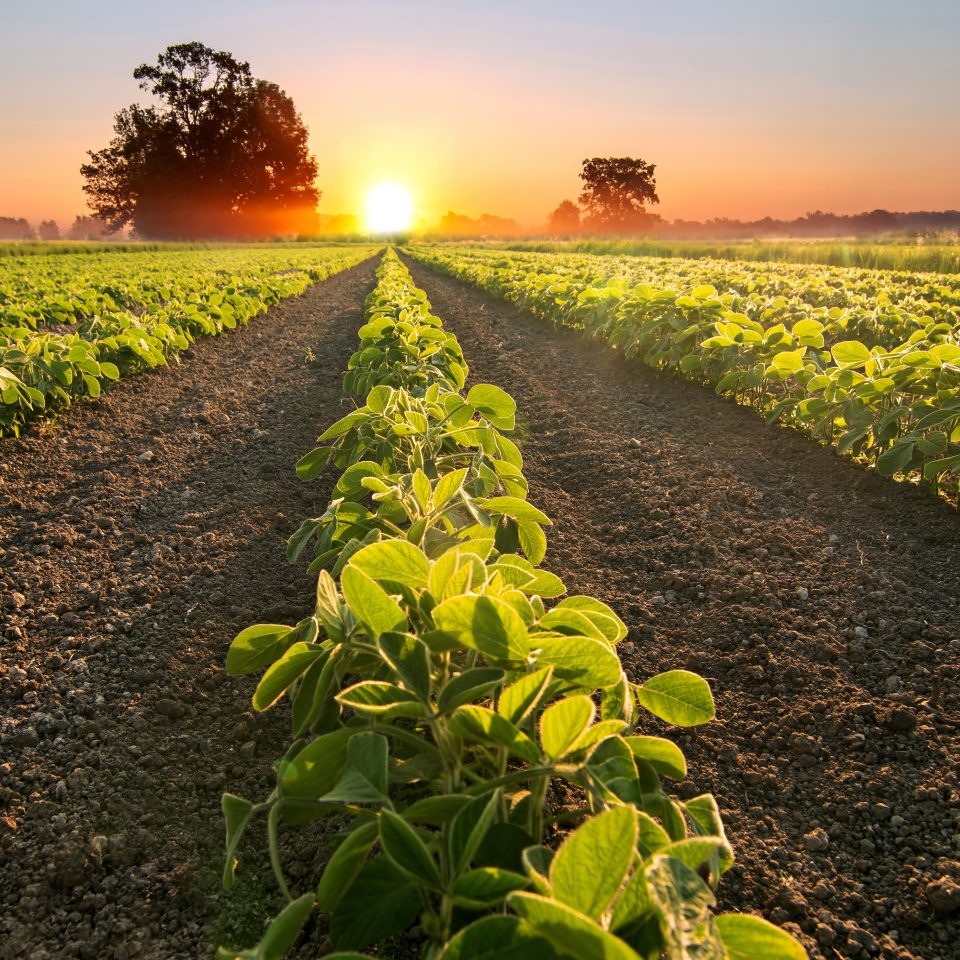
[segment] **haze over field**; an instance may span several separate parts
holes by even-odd
[[[960,65],[954,49],[960,30],[960,5],[944,0],[906,4],[882,0],[717,3],[693,0],[670,4],[612,0],[586,5],[567,0],[465,4],[369,0],[348,4],[319,0],[171,2],[149,7],[108,0],[83,4],[52,0],[39,4],[9,4],[0,38],[0,110],[5,145],[0,155],[0,214],[67,223],[85,208],[79,168],[87,152],[108,142],[114,111],[142,96],[130,73],[136,64],[154,59],[161,46],[195,39],[233,53],[288,92],[303,115],[319,165],[320,213],[361,213],[369,187],[384,180],[408,187],[420,220],[434,222],[449,209],[474,217],[490,212],[536,226],[563,197],[577,197],[579,164],[587,156],[640,156],[656,162],[662,214],[667,219],[794,217],[809,210],[940,209],[960,206],[960,127],[956,102]]]

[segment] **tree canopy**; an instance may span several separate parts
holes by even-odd
[[[195,42],[167,47],[154,64],[141,64],[132,74],[155,100],[149,105],[132,104],[115,114],[113,139],[105,149],[89,152],[90,160],[80,168],[92,211],[114,231],[130,224],[138,236],[156,238],[245,237],[314,231],[317,222],[315,208],[320,195],[314,184],[318,166],[307,145],[308,132],[291,98],[275,84],[253,77],[249,64]]]
[[[588,230],[603,232],[639,232],[659,222],[659,216],[646,212],[646,205],[660,203],[656,191],[655,166],[641,159],[625,158],[596,158],[584,160],[580,177],[585,183],[578,201],[586,212],[584,224]]]

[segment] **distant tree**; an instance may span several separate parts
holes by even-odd
[[[167,47],[154,65],[142,64],[132,74],[157,101],[149,106],[133,104],[116,113],[113,139],[107,148],[89,153],[90,161],[80,168],[92,210],[114,230],[130,223],[139,236],[161,238],[220,236],[237,237],[283,233],[311,233],[319,227],[315,210],[320,194],[314,184],[318,166],[308,147],[308,132],[290,97],[275,84],[253,77],[250,66],[229,54],[195,42]]]
[[[61,234],[58,224],[52,220],[44,220],[39,223],[38,234],[40,239],[46,241],[56,241],[61,239]]]
[[[645,205],[660,203],[656,192],[655,165],[635,158],[594,158],[583,161],[580,177],[585,183],[578,201],[586,212],[585,226],[591,230],[622,233],[639,232],[658,222],[660,218],[646,212]]]
[[[571,234],[579,231],[581,214],[580,208],[570,200],[563,200],[549,216],[548,221],[548,228],[552,233],[561,234]]]
[[[36,239],[36,234],[29,222],[24,218],[16,218],[4,216],[0,218],[0,240],[29,240]]]
[[[67,232],[66,239],[73,240],[99,241],[105,239],[111,231],[108,224],[98,218],[78,215]]]

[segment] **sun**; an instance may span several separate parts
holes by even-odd
[[[367,228],[370,232],[378,234],[394,234],[407,231],[412,226],[413,202],[411,194],[404,187],[390,183],[381,183],[373,188],[368,194],[366,200],[366,218]]]

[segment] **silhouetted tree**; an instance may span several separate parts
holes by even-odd
[[[561,234],[569,234],[578,232],[580,228],[580,222],[581,212],[579,207],[570,200],[563,200],[549,216],[548,221],[548,226],[551,232]]]
[[[0,216],[0,240],[31,240],[36,238],[36,234],[27,220],[23,218],[16,218],[4,216]]]
[[[61,239],[61,235],[59,227],[55,221],[51,220],[44,220],[39,223],[38,232],[39,238],[44,241],[56,241]]]
[[[660,203],[656,193],[655,166],[640,159],[628,158],[594,158],[583,161],[580,177],[585,183],[579,199],[580,205],[586,210],[585,226],[590,229],[607,232],[638,232],[659,221],[660,217],[646,212],[645,205]]]
[[[161,238],[254,235],[316,232],[315,207],[320,195],[314,184],[318,165],[308,149],[308,132],[291,99],[276,84],[254,78],[248,63],[236,60],[231,54],[195,42],[168,47],[155,65],[141,64],[133,75],[158,102],[149,106],[131,105],[116,113],[112,143],[102,151],[90,152],[90,161],[81,168],[92,210],[114,230],[131,223],[138,236]]]

